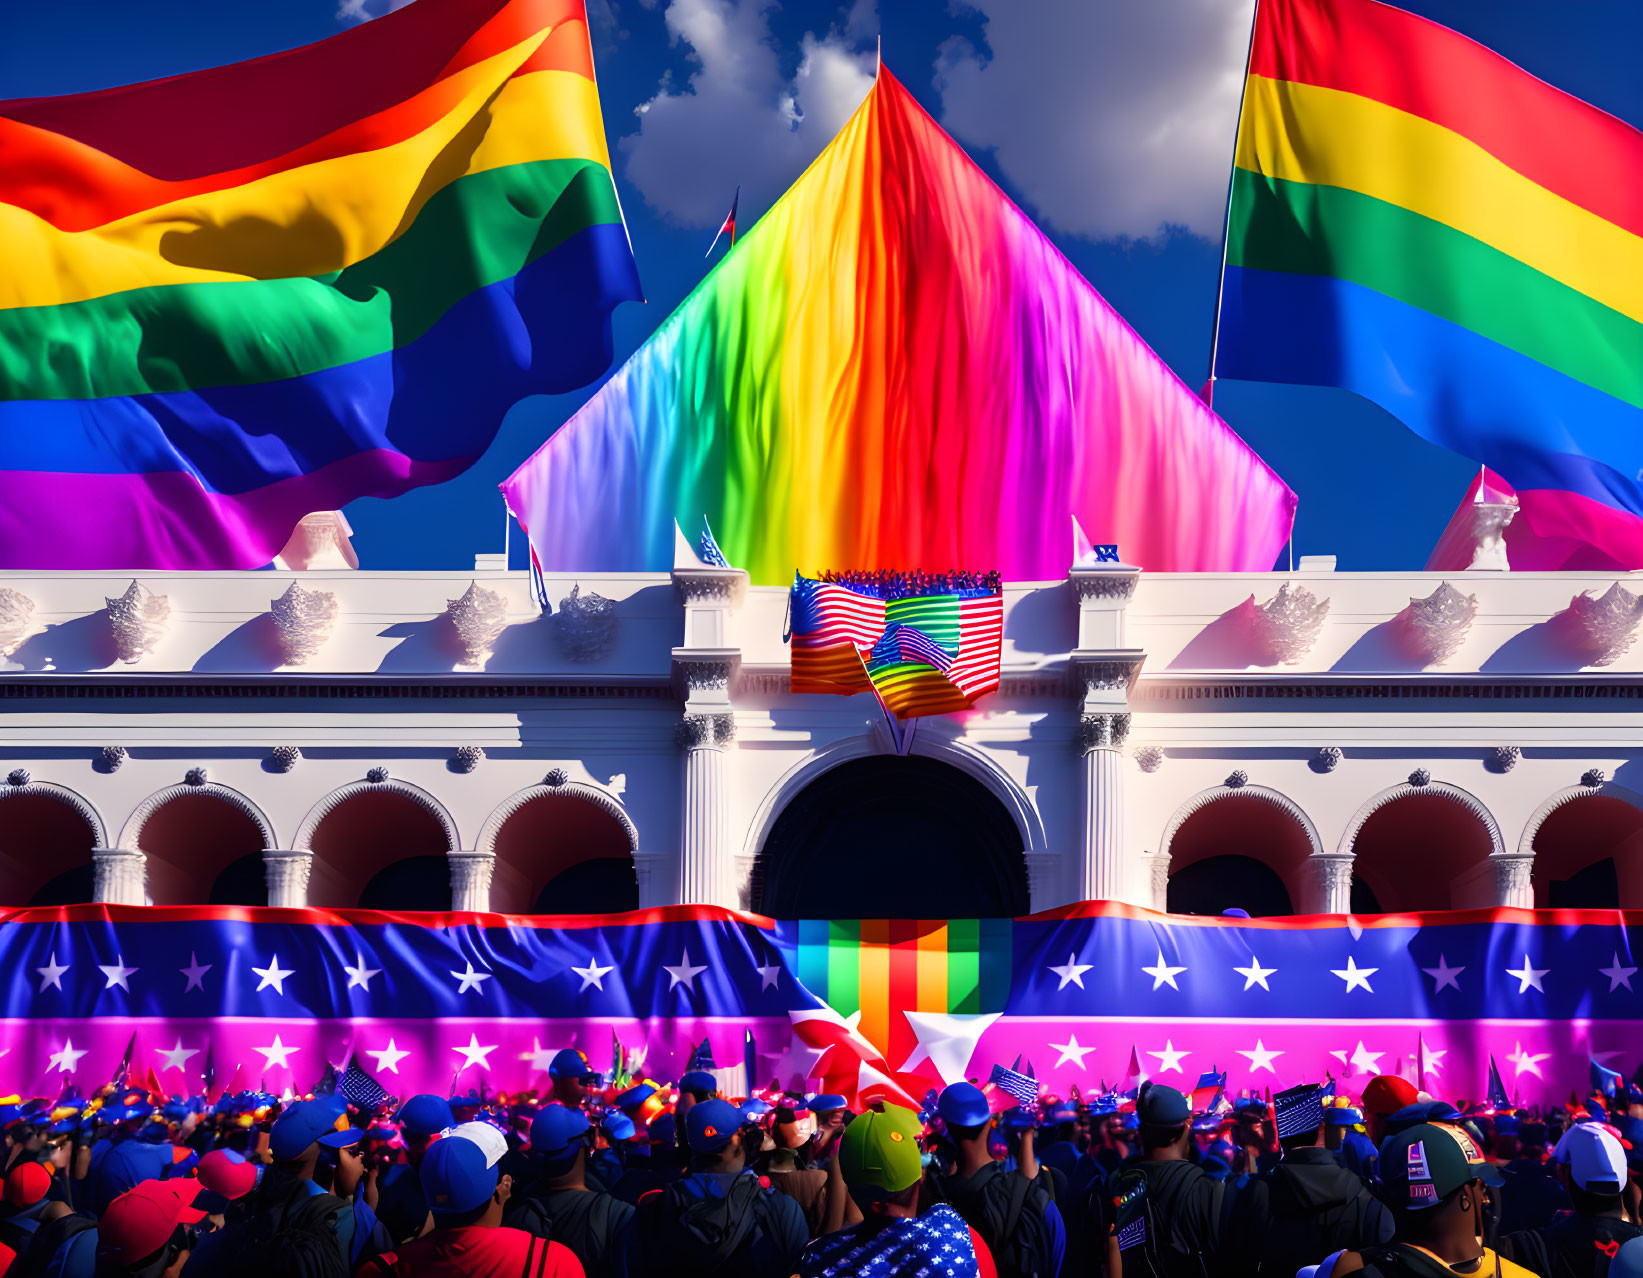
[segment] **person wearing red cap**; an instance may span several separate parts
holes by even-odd
[[[1378,1149],[1386,1137],[1386,1118],[1417,1102],[1419,1094],[1416,1088],[1404,1078],[1394,1075],[1379,1075],[1370,1079],[1364,1088],[1362,1097],[1367,1135]]]
[[[134,1278],[176,1278],[187,1261],[194,1242],[189,1227],[202,1219],[206,1213],[192,1205],[199,1188],[196,1181],[181,1179],[169,1181],[147,1180],[115,1198],[98,1221],[96,1254],[98,1275],[130,1275]]]

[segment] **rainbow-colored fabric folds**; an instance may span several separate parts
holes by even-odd
[[[1485,463],[1520,492],[1522,514],[1545,544],[1569,546],[1567,559],[1535,567],[1643,567],[1643,269],[1643,133],[1540,80],[1453,31],[1374,0],[1261,0],[1235,170],[1218,372],[1221,376],[1344,387],[1378,403],[1423,437]]]
[[[611,362],[610,310],[641,295],[609,168],[582,0],[420,0],[407,8],[314,45],[249,62],[92,94],[0,103],[0,556],[0,568],[253,568],[272,560],[301,516],[365,495],[388,496],[460,473],[486,448],[505,410],[525,394],[571,390],[598,377]]]
[[[1074,515],[1094,541],[1118,544],[1126,560],[1159,571],[1268,569],[1289,533],[1295,496],[1154,354],[1029,221],[952,142],[886,70],[863,104],[817,160],[588,404],[502,486],[547,570],[665,570],[672,562],[675,523],[694,528],[705,514],[729,560],[766,585],[826,566],[909,571],[985,563],[1013,581],[1064,578],[1070,563]]]

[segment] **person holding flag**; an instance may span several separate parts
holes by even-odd
[[[736,217],[739,204],[739,186],[738,184],[729,212],[717,232],[707,252],[703,257],[710,257],[721,238],[728,234],[729,238],[729,244],[727,250],[734,247],[736,231]]]

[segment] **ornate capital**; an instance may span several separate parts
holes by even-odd
[[[0,588],[0,659],[9,659],[32,629],[32,616],[35,606],[31,599],[17,591],[9,588]]]
[[[1098,749],[1120,749],[1127,737],[1131,720],[1131,715],[1125,711],[1111,713],[1089,714],[1081,716],[1079,728],[1080,749],[1085,753]]]
[[[686,695],[709,691],[727,692],[738,663],[729,658],[720,656],[704,657],[682,656],[675,653],[673,664],[676,683]]]
[[[1454,654],[1465,640],[1477,612],[1477,599],[1475,595],[1464,595],[1448,582],[1443,582],[1427,597],[1420,599],[1411,598],[1405,617],[1411,645],[1416,655],[1424,658],[1430,663],[1442,663]]]
[[[678,600],[683,604],[734,606],[740,602],[745,593],[749,579],[748,573],[740,569],[708,565],[703,567],[681,567],[673,569],[672,578]]]
[[[1126,567],[1113,569],[1087,568],[1074,568],[1069,575],[1069,580],[1076,597],[1081,603],[1087,600],[1114,600],[1124,605],[1133,596],[1141,574],[1139,569]]]
[[[483,666],[491,654],[495,642],[507,625],[505,599],[498,593],[479,586],[475,579],[461,597],[447,601],[447,613],[462,644],[464,665]]]
[[[1142,858],[1149,897],[1141,903],[1147,907],[1161,912],[1167,910],[1167,893],[1170,870],[1170,862],[1167,854],[1156,852],[1144,852]]]
[[[268,850],[263,853],[264,871],[269,905],[273,907],[300,908],[306,906],[309,881],[313,858],[310,852]]]
[[[475,852],[455,852],[448,854],[453,910],[482,912],[490,909],[490,892],[495,863],[494,855]]]
[[[97,903],[141,905],[146,901],[146,857],[139,851],[102,848],[94,848],[92,852],[94,881],[93,900]]]
[[[1579,628],[1585,641],[1588,664],[1595,666],[1607,666],[1613,663],[1631,647],[1639,624],[1643,619],[1643,600],[1616,582],[1600,596],[1594,599],[1589,591],[1573,597],[1567,611]]]
[[[1522,856],[1498,856],[1491,858],[1495,869],[1497,903],[1502,906],[1533,908],[1533,893],[1532,880],[1533,858]]]
[[[1067,669],[1073,695],[1082,700],[1100,696],[1125,695],[1134,686],[1146,658],[1142,652],[1082,652],[1074,650],[1070,655]]]
[[[118,660],[128,664],[137,662],[154,650],[163,635],[169,616],[170,609],[168,596],[155,595],[139,581],[133,580],[127,591],[118,598],[104,598]]]
[[[1344,913],[1349,912],[1354,859],[1350,854],[1316,853],[1307,858],[1307,864],[1312,876],[1315,895],[1313,908],[1320,913]]]
[[[271,612],[287,665],[304,665],[325,642],[334,627],[339,610],[336,595],[330,592],[306,590],[293,581],[285,593],[271,603]]]
[[[687,714],[676,727],[675,735],[676,745],[687,751],[701,748],[722,749],[735,739],[735,723],[733,714],[727,712]]]
[[[1330,610],[1330,599],[1319,600],[1309,591],[1296,583],[1284,582],[1272,599],[1254,609],[1255,628],[1262,644],[1282,664],[1297,664],[1312,649]]]

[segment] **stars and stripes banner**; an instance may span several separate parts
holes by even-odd
[[[394,1095],[459,1086],[508,1090],[545,1086],[547,1062],[560,1047],[579,1046],[593,1059],[642,1053],[649,1076],[675,1079],[703,1047],[717,1060],[748,1060],[758,1085],[805,1086],[910,1104],[930,1088],[1022,1058],[1047,1092],[1063,1096],[1138,1072],[1185,1089],[1213,1074],[1232,1095],[1336,1078],[1348,1094],[1374,1073],[1401,1072],[1450,1100],[1542,1102],[1588,1088],[1594,1064],[1629,1076],[1643,1058],[1643,964],[1632,957],[1643,940],[1643,915],[1614,911],[1472,911],[1356,918],[1231,919],[1175,917],[1093,902],[1016,920],[777,921],[710,907],[672,907],[611,916],[520,916],[189,907],[64,906],[0,913],[0,968],[9,974],[0,1008],[0,1091],[51,1094],[70,1076],[84,1089],[130,1070],[176,1092],[200,1091],[208,1073],[302,1092],[333,1071],[352,1087],[373,1080]]]

